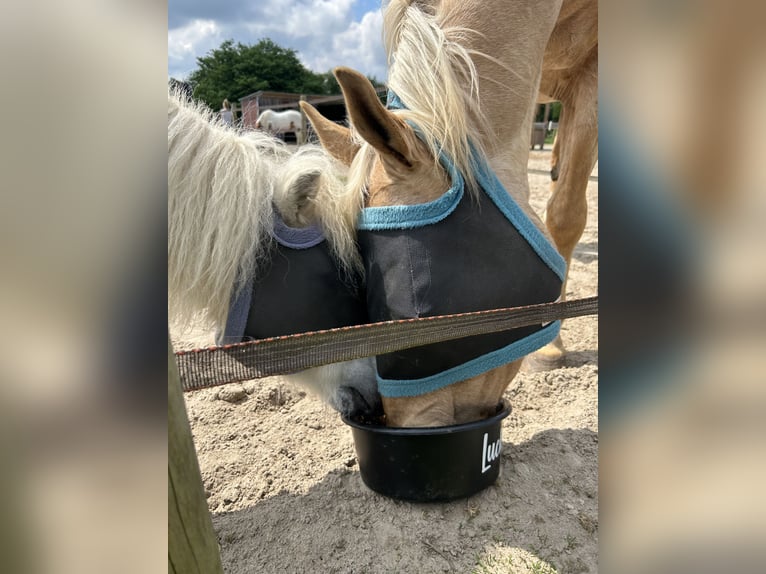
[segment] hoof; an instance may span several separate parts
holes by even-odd
[[[522,372],[537,372],[554,370],[563,367],[565,364],[566,353],[559,337],[556,340],[535,352],[526,356],[522,366]]]

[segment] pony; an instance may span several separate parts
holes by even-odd
[[[305,146],[293,154],[281,141],[265,133],[232,129],[202,105],[193,103],[176,90],[168,92],[168,311],[170,320],[180,328],[201,323],[216,331],[218,343],[230,343],[253,337],[252,332],[262,330],[258,317],[246,312],[234,339],[231,334],[232,307],[245,296],[252,297],[253,285],[268,278],[274,260],[282,260],[274,231],[277,227],[300,230],[314,223],[320,224],[325,240],[321,242],[325,276],[339,277],[335,291],[352,293],[361,264],[352,231],[354,222],[345,219],[352,210],[343,205],[346,198],[337,163],[316,146]],[[308,370],[291,376],[294,381],[308,388],[341,413],[377,412],[379,403],[372,359],[362,359]],[[279,301],[279,321],[289,324],[292,319],[302,320],[307,307],[302,298],[297,301]],[[319,204],[325,207],[320,213],[312,207]]]
[[[563,245],[583,232],[565,220],[568,203],[579,211],[585,198],[574,197],[572,163],[578,156],[563,138],[557,149],[559,177],[547,210],[550,232],[530,206],[527,167],[530,131],[545,64],[551,67],[570,56],[565,39],[577,20],[572,14],[585,9],[579,0],[562,0],[542,4],[533,0],[439,1],[392,0],[384,10],[384,36],[389,63],[389,106],[382,105],[368,79],[347,67],[334,70],[343,93],[352,128],[332,124],[307,103],[300,103],[326,151],[349,168],[346,191],[351,198],[345,204],[363,224],[393,236],[404,235],[415,211],[429,223],[443,216],[440,210],[465,189],[468,201],[479,205],[481,217],[499,211],[512,210],[519,233],[549,268],[544,298],[551,300],[564,293],[567,263],[550,244]],[[458,365],[447,370],[448,384],[432,388],[430,375],[419,379],[415,391],[396,390],[397,380],[377,380],[388,425],[402,427],[442,426],[477,420],[493,414],[504,392],[520,368],[523,356],[558,335],[550,326],[539,326],[546,336],[501,357],[492,354],[479,370]],[[400,304],[419,317],[420,295],[461,275],[458,267],[431,274],[436,264],[416,239],[409,243],[414,250],[401,252],[402,266],[413,273],[411,280],[402,275],[393,278],[388,275],[397,265],[395,254],[382,266],[375,251],[366,260],[368,299],[373,291],[381,294],[372,307],[380,307],[381,315],[398,313]],[[546,77],[545,92],[565,100],[568,83],[552,70]],[[561,134],[568,139],[581,123],[593,122],[594,117],[572,110]],[[413,368],[431,355],[432,349],[419,348],[406,359]],[[460,249],[458,221],[445,256]],[[411,281],[413,296],[398,297],[394,290]],[[490,260],[495,268],[502,268],[510,254],[498,250],[501,256]],[[572,56],[570,60],[590,71],[592,59]],[[402,357],[377,358],[378,369]],[[570,101],[589,95],[587,87],[569,87],[582,93]],[[488,186],[503,190],[503,194],[475,191]],[[512,287],[502,281],[494,283],[497,292]],[[535,288],[528,277],[525,289],[534,294]],[[538,276],[547,270],[536,261]],[[470,276],[464,290],[473,290]],[[469,261],[463,254],[454,260]],[[493,202],[481,200],[489,194]],[[376,243],[375,238],[360,243]]]
[[[280,112],[276,112],[268,108],[258,116],[255,126],[256,129],[263,129],[272,134],[282,134],[288,132],[294,132],[300,142],[300,135],[302,131],[302,117],[300,112],[295,110],[288,110]]]
[[[568,271],[574,249],[581,237],[586,225],[588,209],[586,195],[588,180],[598,156],[598,0],[564,0],[543,56],[542,74],[537,102],[561,101],[562,108],[551,158],[551,194],[547,205],[545,222],[558,250],[566,261]],[[565,346],[560,336],[531,356],[531,364],[534,368],[549,369],[562,365],[565,357]],[[562,300],[566,298],[566,278],[561,291]]]

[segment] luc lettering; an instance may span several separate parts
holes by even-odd
[[[500,456],[502,445],[501,439],[499,438],[493,443],[488,445],[488,433],[485,433],[483,438],[482,461],[482,468],[481,472],[483,473],[491,468],[490,464]]]

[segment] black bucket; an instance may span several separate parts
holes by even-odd
[[[343,417],[343,421],[351,427],[362,479],[369,488],[388,497],[420,502],[452,500],[469,496],[493,484],[499,475],[502,445],[501,438],[501,421],[511,413],[510,403],[499,404],[497,414],[484,420],[444,427],[422,428],[395,428],[359,422]]]

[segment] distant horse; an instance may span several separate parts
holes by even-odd
[[[353,132],[328,121],[309,105],[301,103],[325,150],[350,167],[346,193],[363,201],[359,237],[367,274],[368,308],[374,321],[556,300],[561,295],[566,275],[566,263],[547,238],[546,228],[530,207],[527,168],[529,136],[545,58],[549,65],[583,47],[554,43],[551,34],[561,17],[559,34],[566,36],[570,12],[584,9],[577,0],[542,3],[535,0],[444,0],[440,2],[392,0],[384,12],[384,34],[390,65],[388,106],[383,107],[367,78],[344,67],[334,72],[344,94]],[[451,345],[422,347],[377,358],[378,382],[388,423],[393,426],[439,426],[481,419],[493,413],[506,388],[520,368],[522,357],[558,337],[559,322],[527,329],[502,337],[468,338]],[[576,225],[565,222],[567,193],[560,183],[549,207],[551,228],[579,238],[579,213],[575,213]],[[570,117],[580,123],[595,121],[595,117],[573,111]],[[573,198],[575,212],[584,204],[584,197]],[[559,181],[570,159],[563,155]]]
[[[169,319],[182,326],[199,319],[217,331],[220,344],[286,334],[282,329],[312,330],[366,322],[366,313],[358,298],[360,260],[353,235],[354,222],[343,218],[354,209],[342,204],[346,199],[336,163],[317,147],[306,146],[291,154],[282,142],[262,132],[240,132],[226,126],[210,112],[172,91],[168,96],[168,273]],[[311,369],[293,376],[342,413],[375,411],[379,402],[372,361],[366,359]],[[342,308],[342,313],[322,313],[332,299]],[[260,287],[269,281],[280,286],[278,292],[266,292]],[[292,258],[310,263],[305,265],[284,266]],[[322,212],[313,210],[314,203],[326,207]],[[294,293],[285,290],[284,283],[292,284]]]
[[[300,111],[290,110],[278,112],[268,109],[261,113],[257,119],[255,125],[256,129],[263,129],[272,134],[283,134],[287,132],[295,132],[296,139],[300,140],[300,135],[302,131],[302,117]]]

